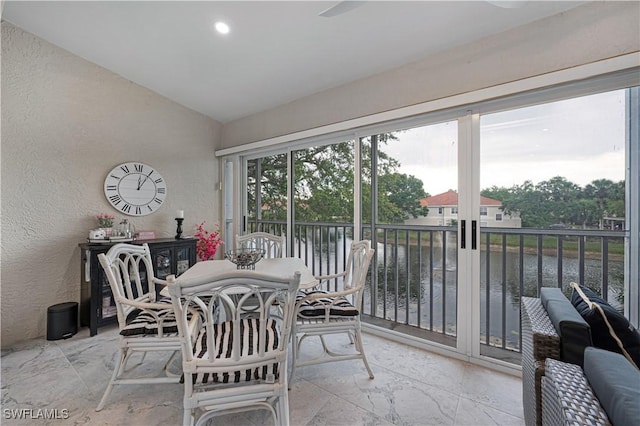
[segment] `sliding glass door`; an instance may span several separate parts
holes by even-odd
[[[457,171],[458,134],[456,120],[439,123],[413,126],[361,137],[361,212],[363,236],[373,241],[377,250],[371,283],[365,302],[368,320],[378,325],[398,330],[450,346],[456,347],[457,323],[456,319],[458,282],[457,233],[458,210]]]
[[[570,298],[570,283],[574,282],[590,287],[622,311],[624,303],[625,287],[624,256],[628,222],[625,216],[625,149],[629,119],[626,102],[627,89],[608,92],[482,115],[480,119],[480,261],[479,281],[480,289],[480,353],[506,360],[517,359],[520,342],[520,296],[538,297],[541,287],[559,287]]]

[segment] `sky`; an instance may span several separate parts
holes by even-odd
[[[510,187],[528,180],[536,183],[561,175],[570,181],[583,187],[596,179],[624,180],[625,164],[625,90],[610,92],[481,116],[481,189],[496,186]],[[424,182],[425,191],[432,196],[457,187],[457,151],[458,147],[457,124],[454,121],[421,127],[397,133],[399,140],[390,142],[383,150],[401,162],[400,172],[416,176]]]

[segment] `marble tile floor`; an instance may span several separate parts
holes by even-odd
[[[303,367],[298,370],[290,395],[290,422],[295,425],[523,425],[521,379],[365,333],[364,339],[369,361],[377,378],[370,380],[361,361],[357,360]],[[1,351],[2,412],[0,422],[4,425],[179,425],[182,418],[182,384],[134,385],[115,387],[104,409],[100,412],[94,412],[110,377],[116,352],[117,330],[116,326],[102,328],[97,336],[89,337],[86,327],[69,340],[47,341],[43,338],[31,340]],[[247,426],[272,425],[274,421],[262,410],[216,417],[212,424]],[[57,410],[59,419],[14,419],[13,408],[36,418],[39,409]],[[160,371],[167,358],[164,354],[149,354],[143,368]],[[302,353],[311,353],[320,346],[310,338],[303,344]],[[348,345],[348,338],[336,336],[331,345]]]

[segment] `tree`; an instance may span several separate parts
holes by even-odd
[[[248,209],[249,219],[276,220],[286,220],[287,202],[287,154],[280,154],[248,161],[247,170],[247,185]]]
[[[427,208],[420,205],[419,200],[427,196],[423,188],[423,182],[414,176],[397,173],[388,173],[379,177],[379,189],[378,193],[379,205],[379,221],[385,223],[401,223],[411,217],[426,216],[428,212]],[[384,204],[380,205],[380,200],[383,200]]]
[[[293,152],[294,201],[296,220],[301,221],[349,222],[353,220],[354,154],[354,141],[347,141],[342,143],[312,147]],[[376,174],[378,181],[377,203],[379,220],[387,222],[401,222],[408,218],[426,214],[426,208],[420,206],[420,200],[426,196],[422,181],[413,176],[398,173],[399,162],[385,153],[381,148],[389,141],[396,138],[393,132],[371,136],[362,149],[362,196],[364,217],[370,217],[371,178],[373,174],[371,156],[371,143],[377,143],[379,148],[378,152]],[[250,205],[250,217],[255,219],[258,215],[265,220],[286,220],[287,198],[287,155],[281,154],[249,161],[248,176],[248,197]]]
[[[511,200],[514,194],[513,195],[512,189],[504,187],[499,187],[494,185],[492,187],[481,190],[481,194],[482,196],[501,201],[503,205]]]
[[[620,217],[624,217],[624,195],[625,181],[615,183],[606,179],[594,180],[583,189],[561,176],[557,176],[534,185],[531,181],[526,181],[521,185],[515,185],[511,188],[499,187],[493,187],[483,190],[480,194],[502,201],[502,207],[505,214],[519,213],[522,221],[522,225],[526,227],[546,227],[555,223],[580,226],[584,228],[598,225],[600,219],[608,215]]]

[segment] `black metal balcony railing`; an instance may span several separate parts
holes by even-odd
[[[481,274],[480,279],[481,353],[518,363],[520,347],[520,300],[522,296],[538,296],[541,287],[557,286],[570,295],[569,283],[573,281],[587,285],[598,292],[613,305],[621,309],[623,305],[624,270],[623,263],[625,232],[563,229],[481,228]],[[372,240],[376,251],[368,280],[363,313],[364,321],[452,346],[456,345],[458,280],[457,273],[457,227],[398,225],[377,225],[373,233],[370,225],[363,225],[363,237]],[[353,223],[305,223],[297,222],[294,227],[293,239],[288,240],[293,246],[293,255],[303,258],[316,275],[334,273],[343,270],[349,244],[353,237]],[[286,233],[286,223],[278,221],[250,222],[249,233],[258,230],[281,235]]]

